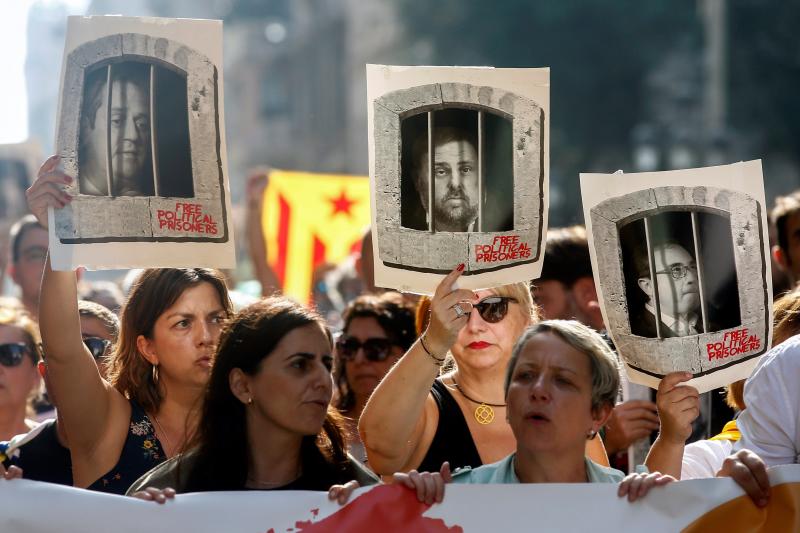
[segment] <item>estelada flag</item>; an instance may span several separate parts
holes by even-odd
[[[364,176],[321,174],[272,170],[269,175],[269,181],[265,193],[262,223],[267,246],[267,260],[281,282],[283,293],[303,302],[310,302],[312,273],[317,266],[325,262],[338,263],[346,258],[354,251],[359,250],[364,231],[370,223],[370,200],[369,179]]]

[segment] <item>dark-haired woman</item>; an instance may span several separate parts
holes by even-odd
[[[78,310],[76,279],[72,272],[53,272],[48,259],[42,282],[39,322],[50,384],[55,394],[69,440],[75,486],[122,494],[140,475],[181,450],[196,426],[197,409],[210,373],[211,362],[223,321],[232,313],[223,275],[211,269],[148,269],[138,277],[121,312],[119,340],[111,356],[108,382],[102,378],[92,357],[82,340]],[[51,157],[42,165],[37,179],[27,192],[30,209],[46,227],[48,207],[63,208],[71,199],[61,188],[73,179],[57,169],[58,157]]]
[[[240,311],[225,328],[221,336],[197,432],[190,451],[159,466],[132,485],[128,492],[143,498],[163,501],[163,495],[170,492],[156,489],[174,488],[178,492],[245,490],[327,490],[334,485],[356,480],[362,485],[374,483],[377,479],[347,455],[338,412],[330,406],[333,389],[332,370],[333,360],[331,335],[318,315],[285,298],[275,297],[253,304]]]
[[[368,399],[378,384],[416,339],[413,310],[398,292],[388,292],[381,295],[364,295],[354,300],[343,312],[344,329],[335,346],[334,380],[336,385],[335,405],[345,417],[345,424],[348,431],[346,436],[349,452],[363,463],[367,462],[366,453],[357,431],[358,420]]]

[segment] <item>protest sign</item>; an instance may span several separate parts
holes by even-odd
[[[581,189],[595,280],[606,326],[628,370],[631,381],[656,388],[663,375],[675,371],[689,371],[695,376],[687,383],[704,392],[747,377],[771,343],[771,279],[765,202],[760,160],[730,165],[664,172],[632,174],[581,174]]]
[[[235,262],[232,228],[228,220],[230,210],[224,128],[221,21],[114,17],[69,17],[62,74],[56,145],[62,169],[76,180],[66,188],[74,201],[50,215],[50,244],[53,269],[66,270],[80,265],[96,268],[203,266],[214,267],[233,267]]]
[[[395,533],[411,531],[444,532],[528,531],[592,532],[646,531],[650,533],[664,533],[730,530],[754,532],[797,531],[800,527],[800,466],[790,465],[770,469],[770,503],[764,508],[758,508],[729,477],[676,482],[652,490],[643,500],[632,503],[617,496],[617,484],[447,485],[443,503],[431,506],[418,502],[413,492],[398,485],[358,489],[344,508],[329,500],[326,493],[295,491],[253,491],[183,494],[161,505],[132,498],[25,480],[0,481],[0,531],[24,531],[31,533],[75,531],[86,533],[112,531],[123,533],[187,531],[198,533],[222,531],[256,533],[345,531]]]
[[[359,250],[364,233],[369,224],[369,180],[362,176],[319,174],[273,170],[269,174],[269,181],[264,193],[263,232],[267,247],[267,261],[280,281],[283,293],[302,302],[309,302],[312,290],[311,283],[314,269],[325,263],[338,263],[346,258],[355,250]]]
[[[442,277],[462,262],[466,266],[459,283],[462,288],[478,289],[533,279],[540,274],[547,223],[549,158],[549,69],[509,69],[446,67],[406,67],[367,65],[370,164],[374,237],[375,283],[379,286],[430,295]]]

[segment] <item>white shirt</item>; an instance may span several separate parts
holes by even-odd
[[[776,347],[763,356],[754,372],[746,382],[744,390],[745,409],[736,421],[742,436],[734,446],[734,451],[747,448],[759,455],[768,466],[800,463],[800,336],[795,336]]]
[[[724,461],[732,452],[734,442],[727,440],[701,440],[689,444],[685,446],[682,462],[681,475],[681,480],[694,479],[711,478],[715,477],[717,472],[721,469]]]
[[[698,335],[698,332],[695,326],[698,318],[695,314],[690,315],[686,320],[674,317],[663,312],[663,309],[661,312],[661,322],[665,325],[677,335],[680,336]],[[649,302],[644,305],[648,311],[655,316],[655,308]]]

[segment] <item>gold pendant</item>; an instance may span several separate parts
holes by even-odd
[[[474,416],[477,422],[483,425],[490,424],[493,420],[495,416],[494,411],[491,406],[484,403],[482,403],[475,409]]]

